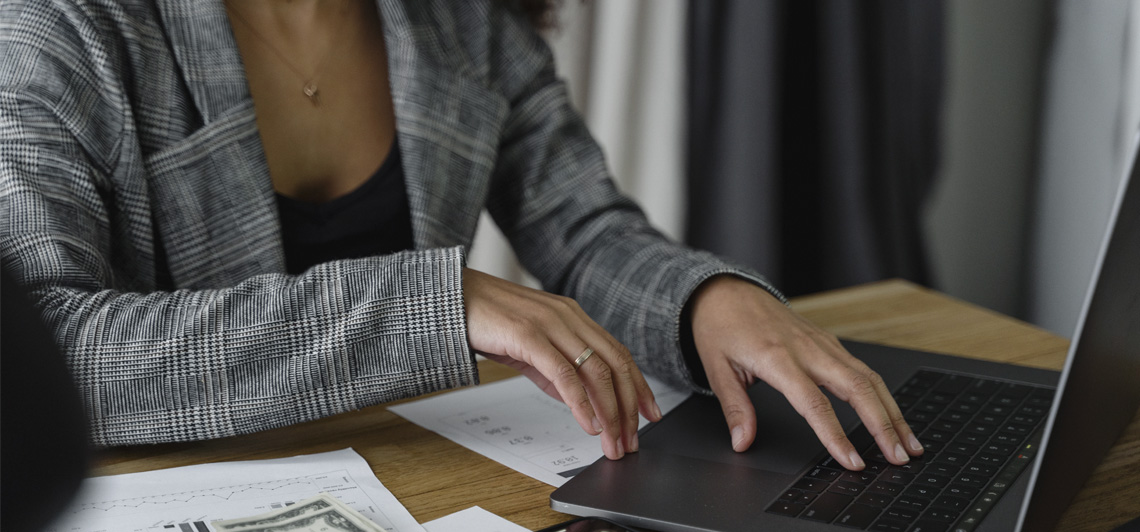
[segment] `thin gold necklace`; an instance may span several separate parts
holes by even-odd
[[[235,15],[238,20],[280,60],[283,64],[303,81],[302,94],[307,97],[314,107],[318,107],[320,103],[320,96],[319,87],[317,82],[323,66],[332,53],[335,47],[331,46],[317,66],[317,70],[311,75],[307,76],[297,67],[268,40],[263,36],[257,30],[229,0],[223,0],[228,11]]]

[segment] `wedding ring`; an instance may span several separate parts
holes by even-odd
[[[573,363],[576,369],[580,368],[583,363],[594,353],[593,349],[587,347],[574,361]]]

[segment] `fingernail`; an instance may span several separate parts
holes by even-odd
[[[663,415],[658,405],[655,400],[652,405],[653,409],[655,413],[655,416],[658,420],[662,418]]]
[[[639,441],[636,432],[631,439],[630,453],[639,451]]]
[[[900,443],[896,445],[895,451],[896,455],[896,460],[904,462],[909,462],[910,458]]]
[[[908,442],[910,446],[913,451],[922,451],[923,447],[917,439],[913,433],[908,436]]]
[[[617,445],[617,456],[619,459],[624,456],[625,452],[623,442],[619,439],[618,438]]]
[[[604,430],[598,418],[593,416],[592,421],[592,425],[594,429],[595,433],[600,433]]]
[[[744,430],[742,426],[735,426],[731,431],[732,445],[733,449],[739,451],[745,437]]]
[[[849,456],[849,459],[854,469],[860,469],[865,467],[865,463],[858,453],[854,451],[852,451]]]

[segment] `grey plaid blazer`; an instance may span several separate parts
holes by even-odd
[[[554,75],[550,51],[526,23],[489,0],[378,0],[388,48],[390,75],[416,251],[323,264],[297,276],[286,275],[274,197],[244,72],[221,0],[6,0],[0,4],[0,206],[3,267],[34,291],[38,307],[63,348],[83,396],[97,445],[214,438],[270,428],[478,381],[477,369],[466,338],[461,268],[482,208],[490,211],[526,266],[549,290],[576,298],[589,314],[629,347],[643,369],[676,385],[694,387],[678,345],[681,309],[694,288],[711,275],[729,271],[767,287],[763,278],[669,241],[649,226],[638,208],[614,189],[599,151]]]

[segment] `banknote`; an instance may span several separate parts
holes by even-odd
[[[381,528],[331,495],[323,493],[315,497],[298,502],[288,507],[257,515],[234,519],[214,521],[210,525],[220,532],[384,532]]]

